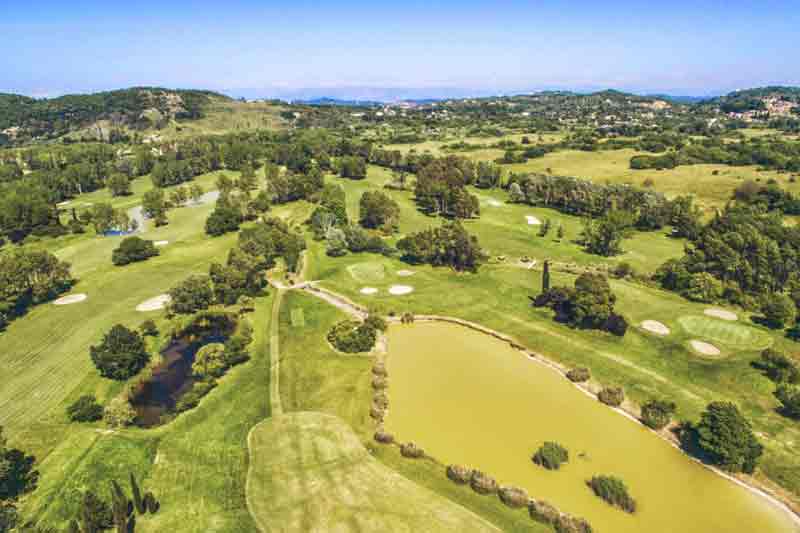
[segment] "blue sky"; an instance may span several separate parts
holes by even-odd
[[[298,88],[339,87],[469,88],[504,91],[544,88],[610,88],[702,94],[768,84],[800,84],[800,3],[796,0],[725,1],[675,0],[671,2],[625,1],[406,1],[394,4],[376,1],[307,2],[178,0],[113,2],[92,0],[23,2],[18,0],[2,0],[0,28],[3,46],[0,61],[0,91],[40,95],[98,90],[135,85],[160,85],[174,87],[205,87],[220,90],[255,88],[276,92]]]

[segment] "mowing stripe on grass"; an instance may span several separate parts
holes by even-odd
[[[302,308],[296,308],[291,310],[291,323],[293,327],[301,327],[305,326],[305,322],[304,311]]]

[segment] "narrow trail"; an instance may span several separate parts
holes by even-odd
[[[285,290],[282,288],[277,288],[273,302],[270,325],[270,383],[269,387],[271,415],[276,416],[283,413],[280,392],[280,358],[279,335],[279,324],[280,308]]]

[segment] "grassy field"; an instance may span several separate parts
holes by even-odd
[[[346,423],[332,415],[315,412],[297,412],[273,417],[255,427],[250,438],[252,467],[248,483],[248,495],[255,518],[262,531],[288,532],[300,531],[500,531],[476,515],[436,494],[416,485],[382,464],[371,455]]]

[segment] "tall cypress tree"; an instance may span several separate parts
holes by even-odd
[[[545,260],[543,268],[542,285],[542,294],[548,291],[550,287],[549,261]]]

